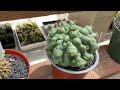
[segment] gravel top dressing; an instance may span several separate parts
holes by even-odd
[[[11,66],[13,69],[12,73],[5,79],[27,79],[28,75],[28,65],[25,63],[27,62],[25,62],[19,58],[14,56],[15,55],[7,54],[5,56],[6,60],[10,62]]]
[[[74,67],[69,67],[71,66],[67,67],[64,67],[57,64],[57,66],[58,66],[65,69],[72,71],[82,71],[87,69],[93,66],[95,62],[95,58],[94,60],[85,65],[84,68]]]

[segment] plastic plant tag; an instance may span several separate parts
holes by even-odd
[[[3,60],[5,55],[5,51],[2,46],[1,42],[0,41],[0,61],[2,61]]]

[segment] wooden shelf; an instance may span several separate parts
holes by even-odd
[[[58,14],[71,13],[76,11],[0,11],[0,18],[1,16],[0,21],[3,21],[14,20],[19,19],[28,18],[41,16],[45,16],[49,15]]]
[[[115,61],[111,59],[109,55],[107,54],[107,50],[108,46],[106,44],[105,46],[101,46],[98,51],[100,56],[100,60],[98,65],[96,66],[97,67],[85,75],[84,74],[83,79],[100,79],[104,78],[104,79],[112,76],[116,74],[120,73],[120,64],[116,63]],[[51,68],[50,63],[49,61],[45,61],[45,62],[37,64],[31,66],[30,77],[29,79],[52,79]]]

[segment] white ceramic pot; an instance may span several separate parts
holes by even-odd
[[[99,54],[97,50],[96,50],[94,54],[95,56],[94,60],[95,58],[95,63],[93,64],[94,65],[89,68],[85,70],[79,71],[71,71],[60,67],[53,63],[51,59],[49,59],[49,60],[53,66],[62,71],[70,74],[83,74],[88,72],[94,69],[97,65],[99,61]]]

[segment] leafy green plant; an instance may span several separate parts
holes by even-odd
[[[48,42],[46,50],[47,50],[47,54],[52,60],[54,64],[57,64],[61,66],[68,67],[68,66],[75,67],[80,67],[80,68],[84,67],[87,63],[92,61],[93,59],[94,61],[94,54],[96,50],[98,47],[97,40],[96,42],[96,38],[97,34],[92,31],[92,26],[85,25],[87,26],[83,27],[82,27],[78,25],[74,22],[70,20],[61,20],[61,21],[57,23],[54,27],[52,27],[49,33],[47,38],[47,42]]]

